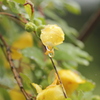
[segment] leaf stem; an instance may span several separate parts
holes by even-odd
[[[66,93],[62,82],[58,72],[53,60],[52,57],[49,57],[51,61],[53,66],[58,78],[60,84],[62,88],[63,93],[65,98],[69,98],[68,97]]]

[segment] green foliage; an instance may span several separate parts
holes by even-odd
[[[69,62],[77,63],[82,64],[87,66],[89,64],[88,60],[91,60],[91,57],[87,52],[83,51],[79,48],[74,46],[74,45],[68,43],[64,43],[60,45],[59,44],[58,49],[55,54],[55,59],[60,60],[66,61]],[[66,55],[66,56],[63,55],[67,54]]]

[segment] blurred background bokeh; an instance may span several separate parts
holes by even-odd
[[[85,48],[84,48],[93,58],[93,60],[88,67],[84,67],[82,66],[78,67],[82,74],[88,78],[93,80],[96,84],[96,89],[95,87],[94,93],[99,94],[100,96],[100,17],[98,21],[96,24],[95,24],[92,30],[89,35],[89,36],[86,37],[83,42],[85,43]],[[84,28],[84,27],[86,24],[91,18],[93,16],[99,11],[100,13],[100,0],[75,0],[73,1],[77,1],[81,7],[81,13],[80,15],[76,15],[69,13],[68,13],[66,17],[65,17],[69,25],[75,28],[79,31],[80,34],[81,32]]]
[[[33,3],[35,7],[35,18],[37,18],[43,25],[48,24],[57,24],[64,30],[66,38],[64,46],[62,46],[64,49],[60,52],[60,50],[56,50],[55,55],[55,60],[56,64],[60,59],[62,63],[59,63],[58,69],[62,68],[69,69],[75,69],[79,71],[82,75],[96,83],[96,86],[94,90],[94,94],[100,95],[100,85],[99,87],[100,81],[100,56],[99,58],[100,52],[100,0],[31,0]],[[48,74],[51,70],[52,69],[51,64],[48,60],[48,57],[46,57],[45,65],[44,62],[44,52],[42,52],[40,43],[36,37],[35,39],[33,35],[29,33],[29,39],[32,41],[31,46],[29,46],[29,43],[24,43],[25,47],[27,44],[30,48],[32,46],[33,49],[28,48],[22,48],[23,42],[21,45],[21,43],[17,41],[19,47],[19,43],[21,48],[16,48],[21,51],[21,52],[27,59],[24,59],[21,63],[25,61],[25,63],[29,64],[26,69],[25,69],[23,65],[21,66],[23,70],[22,72],[26,74],[29,78],[31,78],[33,82],[38,82],[36,83],[44,86],[44,87],[48,85],[46,78],[47,79],[48,78]],[[25,26],[20,23],[13,18],[4,15],[0,15],[0,34],[2,34],[9,45],[13,47],[12,43],[16,42],[15,40],[22,35],[21,42],[23,41],[23,34],[27,33],[25,29]],[[0,0],[0,12],[7,12],[7,14],[12,14],[20,18],[24,18],[19,14],[25,15],[24,16],[29,22],[29,14],[25,10],[24,6],[20,4],[20,0]],[[4,57],[3,59],[0,59],[1,68],[0,71],[1,83],[8,86],[9,82],[12,87],[12,83],[16,83],[15,81],[13,82],[14,81],[11,82],[8,76],[13,80],[13,76],[10,69],[6,69],[8,70],[7,72],[5,67],[5,70],[3,67],[5,66],[5,62],[3,62]],[[17,67],[20,68],[20,59],[17,59],[17,60],[13,58]],[[78,40],[82,35],[83,34],[87,34],[82,40],[82,42]],[[0,56],[4,55],[3,54],[0,50]],[[96,20],[94,23],[91,23],[95,18]],[[7,80],[3,81],[4,77],[5,76]],[[36,52],[38,52],[39,50],[40,55],[35,53]],[[88,29],[88,32],[86,33],[85,29]],[[26,34],[26,36],[24,40],[28,39]],[[44,79],[41,78],[42,74],[44,77]],[[93,58],[92,62],[91,60],[91,55]],[[92,26],[93,27],[88,28],[88,26]],[[39,59],[35,60],[37,59],[34,60],[35,57]],[[95,15],[99,15],[98,16],[97,20],[96,18],[97,16]],[[70,54],[68,54],[70,52],[67,52],[71,50]],[[30,65],[31,69],[28,69]],[[66,48],[64,48],[66,46],[67,50],[65,50]],[[79,49],[79,55],[78,53],[77,49],[78,51]],[[66,53],[66,54],[63,54],[63,52]],[[76,50],[72,50],[73,48]],[[46,72],[44,75],[44,71]],[[21,2],[26,1],[24,0]],[[84,46],[85,43],[85,48]],[[59,55],[60,57],[57,56]],[[34,73],[35,70],[35,75]]]

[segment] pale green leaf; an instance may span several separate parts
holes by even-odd
[[[90,91],[94,89],[95,85],[94,83],[90,81],[86,81],[84,84],[80,84],[78,88],[78,90],[81,90],[87,92],[85,91]]]

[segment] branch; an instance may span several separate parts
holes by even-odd
[[[14,65],[13,60],[11,56],[11,51],[9,47],[5,41],[1,34],[0,35],[0,39],[5,47],[6,49],[7,54],[7,58],[8,60],[12,71],[15,79],[17,82],[18,86],[19,86],[21,91],[26,99],[27,100],[32,100],[29,95],[28,95],[24,89],[21,79],[20,75],[19,74],[15,68]]]
[[[23,17],[21,18],[25,20],[22,20],[16,16],[5,12],[0,12],[0,14],[9,16],[17,20],[26,24],[28,21],[24,18]]]
[[[89,20],[84,26],[81,32],[80,33],[81,35],[77,38],[82,41],[83,41],[90,35],[92,30],[93,30],[95,26],[98,22],[100,19],[100,8]]]
[[[49,57],[51,61],[56,73],[60,84],[62,88],[63,93],[65,98],[68,98],[63,85],[60,77],[57,70],[53,60],[52,57]]]

